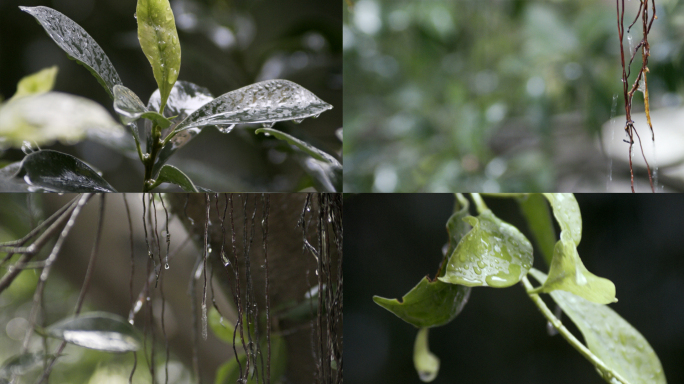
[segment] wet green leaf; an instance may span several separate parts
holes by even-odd
[[[234,326],[228,319],[222,318],[218,311],[214,307],[210,307],[208,314],[208,323],[210,328],[215,336],[221,340],[227,343],[232,344],[233,342]],[[239,336],[237,336],[235,341],[239,341]]]
[[[263,123],[270,124],[275,122],[293,120],[297,122],[309,117],[315,117],[332,108],[330,104],[324,102],[311,92],[297,84],[286,80],[268,80],[247,86],[225,94],[204,105],[186,118],[175,130],[180,131],[214,125],[230,125],[248,123]]]
[[[518,282],[527,273],[533,262],[532,247],[529,241],[513,226],[497,218],[488,208],[477,217],[468,216],[465,219],[473,228],[460,242],[448,261],[446,274],[438,279],[448,283],[475,286],[508,287]]]
[[[428,340],[429,328],[421,328],[418,332],[415,342],[413,359],[415,368],[418,373],[420,380],[424,382],[432,382],[438,375],[440,365],[440,361],[437,356],[430,352]]]
[[[21,147],[25,141],[42,145],[49,145],[57,141],[67,144],[73,144],[83,139],[90,134],[123,134],[124,130],[109,114],[106,109],[94,102],[85,98],[57,92],[48,92],[42,94],[22,97],[6,103],[0,106],[0,135],[4,144],[16,147]]]
[[[337,166],[324,161],[317,160],[305,154],[303,154],[297,159],[304,170],[313,180],[312,181],[314,187],[317,191],[326,192],[342,192],[343,170],[342,166]]]
[[[666,379],[661,364],[655,352],[645,338],[623,318],[606,305],[593,303],[571,293],[560,291],[554,291],[550,293],[554,300],[577,326],[584,338],[588,348],[608,366],[627,380],[632,384],[666,384]],[[547,275],[533,268],[530,272],[538,281],[543,283]]]
[[[556,240],[556,236],[547,200],[540,194],[528,194],[517,199],[523,214],[542,254],[548,265],[550,266],[553,256],[553,252]]]
[[[23,375],[33,369],[41,365],[44,359],[44,353],[24,353],[22,354],[14,355],[5,360],[0,368],[0,377],[5,377],[9,378],[13,375]],[[53,354],[48,356],[54,356]]]
[[[276,383],[285,373],[287,366],[287,350],[285,340],[276,334],[271,334],[271,382]],[[216,375],[215,384],[233,384],[237,382],[240,376],[240,369],[246,370],[246,358],[244,354],[239,354],[238,358],[240,362],[239,366],[236,359],[232,358],[218,368]],[[245,384],[258,384],[256,377],[250,374]],[[261,343],[261,350],[265,360],[267,351],[267,344]],[[262,381],[263,372],[260,370],[259,382]],[[250,373],[253,373],[253,366],[251,366]]]
[[[26,184],[23,180],[16,177],[21,170],[21,162],[15,162],[0,168],[0,192],[4,193],[9,192],[30,192],[30,186]]]
[[[163,129],[170,126],[171,122],[157,112],[153,111],[149,111],[136,94],[129,89],[121,85],[116,85],[114,88],[114,108],[117,113],[119,113],[124,124],[129,124],[141,118],[145,118],[153,121]]]
[[[278,139],[287,141],[289,144],[293,145],[303,152],[317,160],[322,161],[337,167],[342,167],[340,162],[332,156],[322,151],[314,146],[281,131],[270,128],[260,128],[255,131],[256,134],[263,133],[274,136]]]
[[[394,314],[398,317],[418,328],[434,327],[444,325],[450,322],[460,313],[467,301],[472,288],[461,285],[445,283],[439,280],[432,281],[426,276],[402,298],[401,303],[396,299],[390,299],[374,296],[373,299],[376,303]],[[460,195],[457,195],[457,202],[454,209],[454,213],[447,222],[447,230],[449,234],[449,250],[446,254],[448,257],[469,228],[463,219],[468,213],[468,201]]]
[[[41,94],[52,90],[58,70],[58,66],[52,66],[54,67],[47,68],[23,78],[19,82],[17,86],[17,91],[9,101],[29,95]]]
[[[98,173],[89,166],[80,160],[70,155],[51,150],[45,150],[32,153],[26,156],[22,162],[22,170],[25,174],[24,179],[29,185],[55,192],[117,192]]]
[[[556,244],[554,250],[554,254],[550,269],[548,278],[539,291],[547,293],[557,290],[562,290],[570,292],[582,297],[587,300],[601,304],[606,304],[618,301],[615,297],[615,286],[610,280],[596,276],[587,270],[583,264],[579,256],[571,234],[567,231],[561,231],[561,239]]]
[[[155,183],[155,186],[162,183],[171,183],[180,186],[184,191],[189,192],[198,192],[197,188],[191,180],[182,171],[175,167],[170,165],[164,165],[161,170],[157,179],[157,183]]]
[[[582,221],[579,206],[573,194],[569,193],[544,193],[544,195],[549,201],[555,217],[559,224],[561,231],[568,231],[576,245],[579,245],[581,239],[582,227]]]
[[[108,91],[109,95],[113,98],[113,87],[117,84],[122,84],[118,74],[108,58],[101,48],[89,34],[75,22],[56,10],[44,6],[32,7],[19,6],[21,10],[34,16],[57,45],[65,51],[69,57],[87,68],[97,79],[100,84]]]
[[[52,337],[64,340],[70,343],[87,348],[110,352],[125,352],[136,351],[140,349],[142,345],[142,337],[139,331],[135,328],[122,317],[114,314],[103,312],[92,312],[73,318],[68,318],[61,321],[46,328],[47,334]]]
[[[138,37],[143,51],[150,63],[161,94],[161,109],[163,109],[179,74],[181,61],[181,49],[176,28],[174,16],[168,0],[138,0],[136,11],[138,26]]]

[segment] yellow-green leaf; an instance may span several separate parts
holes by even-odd
[[[175,19],[168,0],[138,0],[136,11],[138,26],[138,37],[143,51],[150,63],[161,94],[160,114],[162,112],[172,88],[178,77],[181,61],[181,50],[175,23]]]
[[[429,328],[421,328],[417,334],[414,346],[414,354],[413,358],[415,367],[418,373],[420,380],[424,382],[431,382],[436,378],[439,371],[440,359],[429,350],[428,340]]]
[[[58,66],[52,66],[54,67],[47,68],[23,78],[19,82],[17,86],[17,90],[13,97],[10,100],[29,95],[35,95],[47,92],[52,90],[58,70]]]
[[[581,239],[582,227],[582,221],[579,206],[573,194],[571,193],[544,193],[545,197],[549,200],[551,206],[555,217],[559,224],[561,231],[568,231],[576,245],[579,245]]]
[[[587,300],[601,304],[606,304],[618,301],[615,297],[615,286],[610,280],[596,276],[587,270],[583,264],[579,256],[571,234],[567,231],[561,231],[561,240],[556,243],[554,250],[554,254],[549,273],[549,277],[541,287],[541,292],[548,293],[557,290],[562,290],[570,292],[582,297]]]

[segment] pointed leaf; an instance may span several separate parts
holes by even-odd
[[[161,170],[157,179],[157,184],[164,183],[171,183],[180,186],[184,191],[189,192],[199,192],[197,188],[191,180],[182,171],[175,167],[170,165],[164,165]]]
[[[16,162],[7,165],[0,169],[0,193],[13,192],[30,192],[30,187],[22,179],[16,178],[17,174],[21,171],[21,162]]]
[[[388,299],[377,296],[373,297],[374,302],[396,315],[396,316],[418,328],[441,326],[450,322],[460,313],[467,301],[470,294],[471,288],[462,285],[450,284],[438,280],[432,281],[426,276],[402,298],[401,303],[396,299]],[[453,250],[461,239],[468,231],[469,227],[463,222],[463,218],[468,214],[468,201],[458,194],[454,209],[454,213],[447,222],[447,230],[449,234],[449,251]],[[447,250],[446,257],[451,253]]]
[[[138,0],[136,11],[138,26],[138,37],[143,51],[152,66],[155,79],[161,92],[161,106],[164,107],[180,71],[181,57],[181,49],[176,28],[174,16],[168,0]]]
[[[50,150],[44,150],[31,153],[26,156],[22,162],[22,171],[25,173],[24,180],[30,185],[42,188],[55,192],[117,192],[98,173],[89,166],[80,160],[70,155]]]
[[[415,368],[418,373],[419,377],[422,382],[432,382],[438,375],[440,364],[439,358],[430,351],[428,342],[429,328],[423,328],[419,330],[415,341],[413,359]]]
[[[582,227],[582,221],[579,206],[573,194],[571,193],[544,193],[544,196],[548,199],[553,211],[555,217],[559,224],[561,231],[568,231],[576,245],[579,245],[581,239]]]
[[[477,218],[470,216],[464,218],[474,227],[460,242],[448,261],[446,273],[440,280],[448,283],[475,286],[507,287],[517,283],[527,273],[533,262],[532,247],[529,241],[513,226],[499,219],[489,210],[484,210]]]
[[[526,219],[529,227],[542,254],[548,265],[550,266],[552,261],[554,248],[556,240],[556,236],[552,221],[551,214],[547,200],[540,194],[529,194],[517,199],[522,212]]]
[[[606,304],[618,301],[615,297],[615,286],[610,280],[596,276],[587,270],[583,264],[579,256],[571,234],[567,230],[561,233],[561,240],[556,243],[554,250],[554,254],[549,273],[549,277],[541,288],[541,292],[549,293],[555,290],[562,290],[570,292],[582,297],[587,300],[601,304]]]
[[[233,342],[234,326],[228,319],[222,318],[219,312],[214,307],[210,307],[208,315],[208,323],[210,328],[215,336],[221,340],[232,345]],[[239,339],[239,336],[236,337],[236,343]]]
[[[311,145],[286,133],[270,128],[260,128],[255,131],[256,134],[263,133],[268,135],[272,135],[278,139],[287,141],[289,144],[293,145],[302,151],[315,159],[326,162],[330,164],[341,168],[342,166],[339,161],[330,155]]]
[[[593,303],[571,293],[560,291],[554,291],[549,294],[575,324],[582,334],[589,349],[609,367],[618,373],[632,384],[666,384],[666,379],[661,364],[655,352],[646,339],[630,324],[608,306],[599,304]],[[546,275],[540,271],[533,269],[529,272],[540,282],[544,283]]]
[[[97,79],[100,84],[108,91],[109,95],[113,98],[113,87],[117,84],[122,84],[118,74],[110,61],[99,45],[95,41],[83,28],[63,14],[51,8],[42,6],[34,7],[19,6],[21,10],[30,14],[36,18],[56,44],[66,52],[68,56],[87,68]]]
[[[170,126],[171,122],[163,116],[154,111],[149,111],[136,94],[131,90],[121,85],[116,85],[114,88],[114,109],[121,117],[124,124],[129,124],[137,120],[142,117],[154,121],[162,128],[166,128]]]
[[[18,83],[16,92],[10,100],[10,101],[23,96],[41,94],[52,90],[58,70],[58,66],[52,66],[54,67],[47,68],[23,78]]]
[[[342,190],[343,168],[340,166],[336,166],[324,161],[317,160],[308,156],[302,156],[298,159],[305,172],[312,178],[315,189],[322,192],[341,192]]]
[[[107,111],[100,105],[85,98],[57,92],[49,92],[44,94],[23,97],[9,102],[0,106],[0,135],[5,143],[11,146],[20,147],[26,141],[40,145],[48,145],[58,141],[69,144],[77,142],[85,138],[89,130],[102,131],[122,132],[123,128],[114,121]]]
[[[271,123],[279,121],[300,120],[309,117],[316,117],[332,107],[304,88],[297,84],[286,80],[268,80],[247,86],[225,94],[208,103],[194,112],[177,127],[176,131],[211,125],[225,125],[249,123]]]
[[[52,325],[46,329],[48,335],[55,338],[61,339],[70,343],[87,348],[111,352],[125,352],[136,351],[140,349],[142,345],[142,338],[139,331],[135,328],[122,317],[114,314],[103,312],[91,312],[75,318],[69,318]]]

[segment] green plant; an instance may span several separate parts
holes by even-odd
[[[642,335],[607,305],[615,300],[615,287],[611,281],[594,275],[585,268],[577,252],[577,247],[582,237],[582,220],[578,204],[572,194],[509,194],[496,196],[512,198],[518,202],[543,259],[549,267],[548,275],[533,268],[533,249],[530,241],[515,227],[496,217],[478,194],[471,194],[479,215],[469,216],[469,200],[457,193],[454,212],[447,222],[449,243],[435,278],[425,277],[400,300],[374,297],[374,301],[400,318],[419,329],[414,348],[414,364],[421,379],[426,382],[435,379],[439,369],[439,359],[430,352],[428,346],[428,328],[449,324],[462,310],[470,295],[472,287],[481,286],[504,288],[521,282],[530,298],[557,332],[594,365],[601,376],[609,383],[665,383],[665,376],[658,357]],[[546,292],[575,324],[585,338],[586,346],[579,341],[547,306],[540,296]],[[561,231],[559,240],[555,234],[552,212]],[[535,288],[528,279],[529,274],[541,284]]]
[[[222,133],[229,133],[238,124],[259,123],[266,128],[255,131],[283,140],[306,158],[308,169],[318,189],[334,191],[340,189],[342,166],[336,158],[288,134],[272,129],[276,121],[292,121],[299,123],[309,117],[316,117],[332,107],[301,86],[286,80],[269,80],[253,84],[214,98],[206,88],[178,79],[180,71],[180,46],[173,13],[167,1],[140,0],[137,5],[138,39],[145,55],[151,64],[158,87],[145,105],[135,93],[123,85],[115,69],[101,48],[87,32],[66,16],[48,7],[19,7],[24,11],[34,16],[47,33],[68,56],[89,70],[112,98],[114,108],[123,124],[130,128],[131,135],[126,135],[123,127],[101,112],[102,108],[84,99],[50,91],[56,73],[54,69],[25,78],[21,83],[15,96],[0,107],[0,135],[5,146],[23,147],[27,155],[22,161],[5,166],[0,173],[2,190],[27,190],[27,186],[59,192],[101,192],[115,190],[93,168],[73,156],[50,150],[34,150],[32,144],[40,145],[58,140],[69,143],[88,137],[124,152],[134,153],[144,166],[143,191],[151,191],[163,183],[171,183],[191,192],[207,190],[194,184],[179,168],[165,164],[173,154],[207,126],[216,126]],[[55,122],[68,123],[68,128],[57,126]],[[24,135],[27,126],[35,135]],[[73,113],[84,108],[84,114]],[[38,84],[32,88],[22,84]]]

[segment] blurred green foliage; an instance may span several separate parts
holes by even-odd
[[[418,191],[555,191],[560,177],[552,142],[554,133],[559,130],[558,117],[574,117],[567,124],[592,136],[600,135],[601,125],[611,118],[611,106],[619,115],[623,104],[621,93],[619,48],[615,2],[582,0],[562,1],[492,0],[426,1],[362,0],[345,10],[343,33],[346,143],[344,147],[345,165],[345,191],[411,192]],[[649,36],[651,47],[648,84],[653,108],[678,106],[682,104],[682,33],[684,29],[684,7],[679,0],[656,1],[658,17]],[[515,150],[523,141],[500,133],[512,126],[535,140],[534,149]],[[632,23],[639,6],[639,0],[626,2],[625,23]],[[639,24],[631,32],[633,46],[642,38]],[[643,111],[641,95],[634,99],[634,111]],[[632,69],[636,73],[641,58],[638,54]],[[595,148],[575,148],[580,155]],[[625,51],[631,43],[625,38]]]

